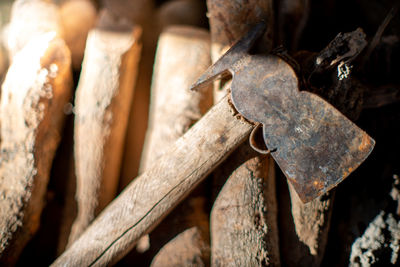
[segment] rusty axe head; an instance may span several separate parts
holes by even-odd
[[[330,104],[318,96],[306,91],[300,91],[297,76],[292,67],[276,55],[248,54],[256,40],[264,33],[265,26],[262,22],[253,28],[249,33],[234,45],[213,65],[204,73],[192,87],[194,89],[203,86],[224,75],[232,74],[231,99],[238,112],[251,121],[261,123],[263,127],[263,135],[266,146],[272,150],[271,154],[287,178],[291,182],[300,198],[304,202],[308,202],[326,192],[337,185],[359,166],[370,154],[375,144],[374,140]]]

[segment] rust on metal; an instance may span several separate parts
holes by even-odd
[[[232,102],[239,113],[249,120],[263,125],[263,137],[267,147],[287,178],[292,183],[302,202],[308,202],[333,188],[344,179],[366,159],[373,149],[375,142],[372,138],[330,104],[315,94],[305,91],[299,91],[299,82],[296,74],[292,67],[276,55],[252,54],[248,53],[255,42],[262,34],[265,28],[264,24],[260,22],[247,35],[240,40],[224,55],[201,76],[191,89],[204,86],[221,76],[232,74],[231,95]]]

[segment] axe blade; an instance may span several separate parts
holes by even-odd
[[[299,85],[297,75],[290,65],[275,55],[249,55],[249,51],[256,41],[264,31],[265,25],[262,23],[257,25],[202,75],[192,88],[198,88],[211,82],[220,76],[230,72],[233,76],[231,87],[232,102],[240,114],[250,121],[262,123],[264,140],[268,148],[274,151],[271,154],[287,178],[293,185],[302,202],[308,202],[333,188],[342,181],[366,159],[373,149],[375,141],[330,104],[317,95],[304,91],[299,92]]]
[[[373,149],[375,141],[367,134],[330,104],[317,95],[306,91],[299,91],[299,83],[296,73],[288,63],[274,55],[253,55],[248,57],[245,66],[234,73],[231,89],[232,102],[239,113],[249,120],[263,124],[263,135],[266,146],[272,150],[271,154],[287,178],[293,185],[300,198],[304,202],[308,202],[333,188],[350,174],[366,159]]]
[[[221,78],[228,76],[234,72],[238,61],[248,56],[248,53],[255,43],[262,35],[265,32],[266,26],[265,22],[260,22],[253,27],[243,38],[238,41],[219,59],[205,71],[191,87],[190,90],[198,90],[208,85],[215,80]]]

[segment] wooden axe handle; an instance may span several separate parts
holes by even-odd
[[[102,266],[114,263],[124,256],[133,247],[140,237],[149,232],[182,200],[213,170],[238,146],[245,141],[254,125],[237,118],[235,113],[226,96],[217,104],[182,137],[175,142],[160,159],[150,166],[147,171],[135,179],[97,218],[73,245],[68,249],[54,262],[52,266]]]

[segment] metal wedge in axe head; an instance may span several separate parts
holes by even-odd
[[[250,121],[262,124],[264,141],[271,154],[287,178],[292,184],[300,198],[304,202],[308,202],[333,188],[350,174],[366,159],[373,149],[375,142],[372,138],[331,105],[320,97],[312,93],[299,90],[299,82],[296,74],[292,67],[278,56],[262,54],[249,54],[250,50],[259,37],[263,34],[265,28],[264,23],[259,23],[245,36],[235,44],[214,64],[204,73],[192,87],[194,89],[204,86],[216,79],[230,74],[232,75],[231,94],[231,100],[238,112]]]

